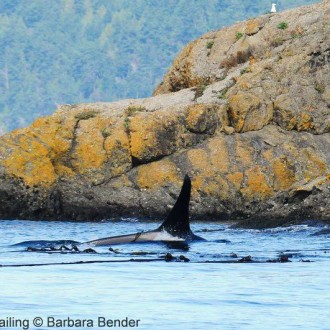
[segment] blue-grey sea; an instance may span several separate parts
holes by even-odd
[[[150,230],[157,227],[158,223],[139,221],[135,219],[125,219],[121,221],[86,222],[10,221],[0,221],[0,329],[148,329],[330,329],[330,234],[312,235],[325,228],[321,226],[304,225],[263,230],[231,229],[228,224],[209,222],[192,223],[192,231],[208,240],[192,243],[187,246],[170,246],[160,243],[114,245],[111,252],[108,247],[94,247],[95,253],[61,250],[54,250],[63,245],[71,249],[75,243],[60,240],[71,240],[81,242],[114,235]],[[266,262],[270,260],[276,261],[284,253],[290,262]],[[166,262],[163,257],[169,252],[174,260]],[[253,262],[237,262],[248,255]],[[80,251],[87,249],[88,245],[78,245]],[[187,262],[179,259],[184,256]]]

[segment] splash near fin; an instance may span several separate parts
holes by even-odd
[[[186,175],[182,186],[180,194],[175,204],[170,213],[162,224],[158,230],[164,230],[171,234],[171,235],[183,238],[190,238],[195,237],[190,228],[189,219],[189,206],[191,191],[191,183],[190,176]]]

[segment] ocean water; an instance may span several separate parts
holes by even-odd
[[[312,235],[324,228],[304,225],[264,230],[245,230],[231,229],[228,224],[210,222],[192,223],[192,231],[208,240],[192,243],[187,246],[171,246],[160,243],[114,245],[111,252],[108,247],[94,247],[96,253],[50,250],[50,245],[57,249],[64,243],[70,249],[74,242],[60,242],[65,239],[82,242],[109,236],[150,230],[157,227],[159,223],[143,222],[133,218],[118,222],[107,221],[95,223],[12,221],[1,220],[0,225],[0,329],[106,329],[120,328],[153,329],[330,329],[330,234]],[[266,262],[277,259],[285,253],[290,262]],[[173,257],[173,261],[165,262],[164,257],[169,252]],[[250,255],[253,262],[237,262]],[[81,251],[90,247],[85,244],[77,246]],[[189,262],[180,261],[179,256],[187,258]]]

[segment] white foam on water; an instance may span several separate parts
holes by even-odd
[[[155,240],[166,241],[185,241],[184,239],[176,236],[171,235],[171,234],[164,230],[160,232],[157,232],[155,236]]]

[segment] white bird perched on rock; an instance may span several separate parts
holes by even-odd
[[[276,8],[276,4],[274,3],[272,3],[271,11],[269,12],[274,13],[278,12],[277,11]]]

